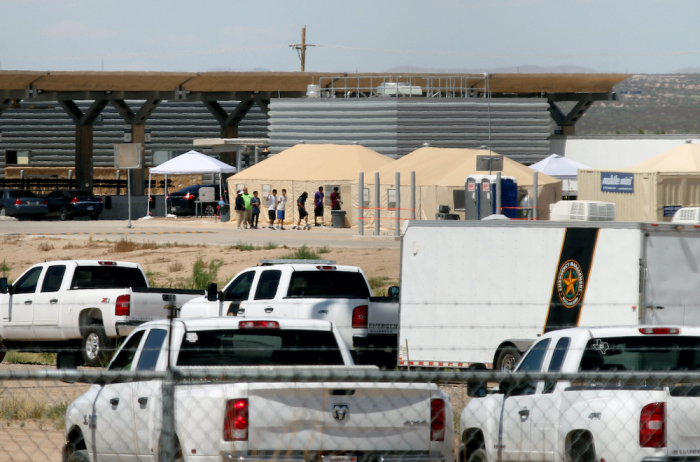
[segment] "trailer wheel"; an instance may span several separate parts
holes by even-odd
[[[520,353],[515,347],[509,346],[503,349],[498,356],[497,365],[496,369],[499,371],[512,372],[515,368],[521,357]]]
[[[94,323],[89,325],[85,331],[82,344],[82,352],[85,365],[91,367],[104,367],[109,360],[109,355],[111,348],[111,342],[105,333],[104,326],[100,324]]]

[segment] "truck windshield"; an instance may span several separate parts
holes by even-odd
[[[177,361],[178,366],[250,366],[273,365],[343,365],[343,360],[335,337],[331,331],[263,329],[247,329],[245,330],[211,330],[187,332],[182,341]]]
[[[330,297],[343,298],[365,298],[370,297],[369,289],[362,274],[358,272],[334,271],[299,271],[292,274],[287,295],[288,297],[303,298],[326,298]]]
[[[120,288],[144,288],[148,287],[146,280],[142,272],[139,268],[135,268],[114,266],[79,266],[75,270],[71,284],[71,289],[97,289]]]
[[[665,336],[626,337],[614,338],[595,338],[588,341],[579,367],[579,371],[620,371],[624,370],[667,371],[700,370],[700,337]]]

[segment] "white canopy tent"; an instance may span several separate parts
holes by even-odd
[[[207,155],[192,150],[168,161],[156,167],[151,168],[149,172],[149,198],[150,196],[150,182],[152,174],[161,174],[165,175],[165,194],[167,198],[167,179],[168,175],[188,174],[196,174],[219,173],[220,197],[224,199],[222,174],[227,173],[236,173],[236,168]],[[148,200],[148,207],[147,216],[150,216],[150,200]],[[166,216],[167,214],[167,203],[166,205]]]
[[[562,192],[563,196],[576,196],[578,193],[578,169],[589,169],[590,167],[581,163],[561,156],[556,154],[552,154],[546,158],[536,163],[529,166],[532,169],[558,179],[562,180]]]
[[[533,169],[559,179],[577,179],[578,169],[589,169],[590,166],[581,163],[561,156],[556,154],[553,154],[529,167]]]

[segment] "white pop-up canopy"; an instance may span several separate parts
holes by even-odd
[[[221,175],[225,173],[236,173],[236,168],[223,162],[199,152],[193,150],[176,157],[156,167],[151,168],[149,172],[149,198],[150,196],[150,182],[152,174],[161,174],[165,175],[165,193],[167,198],[167,176],[181,174],[196,174],[215,173],[219,174],[220,198],[225,198],[222,188],[223,183]],[[148,202],[148,212],[147,216],[150,216],[150,199]],[[166,205],[166,216],[167,214],[167,203]]]
[[[552,154],[546,158],[534,164],[530,165],[530,168],[558,179],[577,179],[578,169],[587,169],[591,167],[581,163],[561,156],[556,154]]]

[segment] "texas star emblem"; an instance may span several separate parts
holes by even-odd
[[[349,412],[347,404],[334,404],[332,414],[335,419],[340,421],[344,420],[347,416]]]
[[[566,308],[573,308],[580,302],[582,297],[584,284],[583,272],[579,264],[573,260],[567,260],[561,267],[558,273],[557,280],[557,289],[560,301]]]

